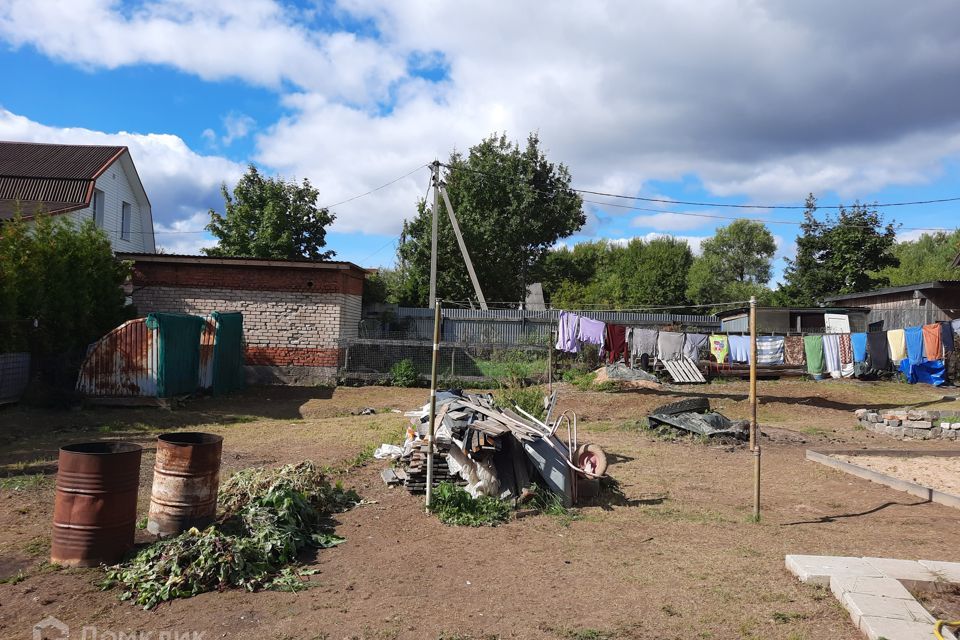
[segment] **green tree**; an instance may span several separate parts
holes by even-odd
[[[796,258],[786,260],[785,281],[779,293],[783,299],[793,304],[812,305],[831,295],[866,291],[889,285],[889,277],[879,274],[885,269],[898,266],[899,261],[893,250],[896,238],[896,229],[894,221],[884,224],[882,215],[875,209],[856,203],[849,209],[841,206],[836,214],[828,214],[822,222],[815,217],[817,209],[816,199],[811,193],[807,200],[801,232],[797,239]]]
[[[531,133],[524,146],[508,141],[505,135],[491,136],[470,149],[466,156],[454,150],[447,163],[446,186],[485,297],[493,302],[522,300],[533,275],[551,246],[580,229],[587,219],[581,209],[582,199],[571,188],[571,176],[566,166],[549,162],[540,147],[539,137]],[[404,286],[415,303],[422,305],[428,302],[431,243],[431,213],[425,201],[419,201],[415,219],[404,223],[402,241],[398,248],[399,267],[407,280]],[[439,224],[437,293],[442,298],[461,300],[474,298],[474,292],[445,210],[441,202]]]
[[[905,285],[938,280],[960,279],[960,271],[951,265],[960,250],[960,229],[949,233],[945,232],[925,233],[915,240],[899,242],[894,245],[893,252],[899,261],[899,267],[885,267],[878,275],[888,279],[890,286]]]
[[[761,302],[767,302],[771,296],[767,286],[772,274],[772,261],[776,248],[776,242],[771,232],[763,223],[742,219],[717,229],[713,237],[703,241],[701,245],[701,255],[690,268],[687,280],[687,297],[693,302],[699,304],[744,300],[756,295]]]
[[[209,213],[211,219],[206,228],[218,239],[218,246],[203,250],[208,255],[279,259],[301,259],[326,260],[334,256],[336,252],[323,250],[326,244],[326,227],[333,222],[335,215],[326,209],[317,207],[318,192],[306,178],[301,184],[285,181],[281,178],[265,177],[251,164],[235,186],[231,195],[224,183],[221,189],[225,204],[225,213],[221,214],[211,209]]]
[[[130,272],[130,265],[115,258],[107,235],[90,220],[76,224],[63,216],[52,217],[39,212],[30,223],[18,215],[0,226],[0,352],[29,350],[41,355],[75,354],[129,317],[122,286]]]
[[[606,241],[580,243],[572,249],[562,248],[551,252],[544,261],[542,272],[545,291],[552,305],[572,308],[582,305],[607,305],[624,308],[652,305],[682,304],[686,302],[685,291],[688,271],[693,261],[692,253],[686,242],[665,236],[648,241],[636,238],[623,245]]]

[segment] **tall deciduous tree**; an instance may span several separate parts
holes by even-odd
[[[701,245],[702,252],[689,271],[687,286],[687,295],[693,303],[706,304],[747,299],[751,296],[756,296],[762,301],[769,299],[770,293],[766,286],[772,276],[772,260],[777,246],[771,231],[762,223],[748,220],[737,220],[728,225],[717,229],[714,236],[703,241]]]
[[[899,260],[893,250],[896,238],[896,229],[894,221],[884,224],[882,215],[875,209],[856,203],[849,209],[841,206],[835,215],[829,213],[822,222],[815,217],[817,209],[816,199],[811,193],[807,200],[801,232],[797,239],[796,258],[787,260],[784,284],[779,292],[783,298],[794,304],[812,305],[831,295],[866,291],[889,285],[888,276],[877,274],[886,268],[899,266]]]
[[[466,156],[454,150],[447,163],[446,186],[485,297],[491,301],[515,301],[523,299],[534,272],[551,246],[580,229],[587,219],[581,209],[582,199],[571,187],[571,176],[566,166],[548,161],[535,134],[530,134],[524,146],[508,141],[505,135],[489,137],[470,149]],[[431,212],[425,201],[420,201],[415,219],[404,223],[403,240],[398,248],[400,269],[407,279],[404,288],[412,302],[423,304],[428,302],[431,243]],[[474,293],[445,209],[441,203],[439,215],[437,293],[442,298],[461,300],[474,298]]]
[[[318,191],[305,178],[301,184],[286,181],[278,177],[264,177],[251,163],[246,174],[240,178],[231,195],[225,184],[221,186],[226,211],[222,214],[210,209],[210,222],[206,227],[218,240],[218,246],[203,250],[207,255],[281,259],[304,259],[325,260],[334,256],[336,252],[323,250],[326,244],[326,227],[332,223],[335,217],[329,210],[317,206]]]
[[[938,280],[960,279],[960,270],[952,266],[954,260],[960,251],[960,229],[949,233],[945,232],[925,233],[915,240],[899,242],[894,245],[893,252],[899,261],[899,266],[884,268],[879,275],[888,278],[890,286],[898,286]]]

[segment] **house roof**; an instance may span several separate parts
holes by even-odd
[[[365,273],[369,271],[351,262],[311,260],[307,259],[287,260],[227,256],[212,256],[177,254],[121,252],[116,254],[118,258],[135,262],[144,262],[178,264],[197,264],[208,265],[266,267],[318,269],[325,270],[353,270]]]
[[[778,310],[787,311],[793,313],[835,313],[839,314],[856,313],[869,313],[870,309],[863,307],[778,307],[758,306],[757,311],[770,310]],[[715,314],[718,318],[723,319],[749,312],[749,307],[739,307],[741,308],[730,309],[719,312]]]
[[[824,298],[825,302],[839,302],[864,298],[916,291],[932,290],[937,289],[955,289],[960,290],[960,280],[941,280],[894,287],[890,287],[864,292],[837,295]]]
[[[30,217],[39,209],[52,214],[64,213],[89,206],[95,181],[108,167],[129,149],[124,146],[74,145],[0,141],[0,220],[12,217],[18,202],[24,217]]]

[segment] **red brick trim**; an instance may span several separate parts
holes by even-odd
[[[320,349],[316,348],[268,347],[246,346],[245,351],[245,361],[247,365],[290,366],[336,367],[338,363],[340,350],[336,348]]]

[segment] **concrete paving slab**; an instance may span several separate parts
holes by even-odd
[[[859,629],[871,640],[931,640],[933,636],[933,625],[925,623],[867,616],[861,618]]]
[[[960,583],[960,562],[950,562],[940,561],[920,560],[919,563],[927,569],[938,576],[942,581]]]
[[[830,589],[841,602],[844,594],[849,592],[911,601],[915,598],[897,579],[885,577],[880,578],[857,576],[832,576],[830,580]]]
[[[909,622],[927,623],[931,629],[935,620],[927,610],[915,600],[909,600],[857,593],[847,592],[840,601],[849,612],[854,623],[859,627],[861,618],[887,618]]]
[[[885,577],[883,573],[861,558],[854,557],[799,555],[787,555],[785,559],[786,567],[803,582],[825,586],[829,586],[831,576],[846,577]]]
[[[863,559],[883,575],[902,581],[907,587],[926,582],[933,582],[937,580],[937,576],[926,567],[917,561],[885,558],[864,557]]]

